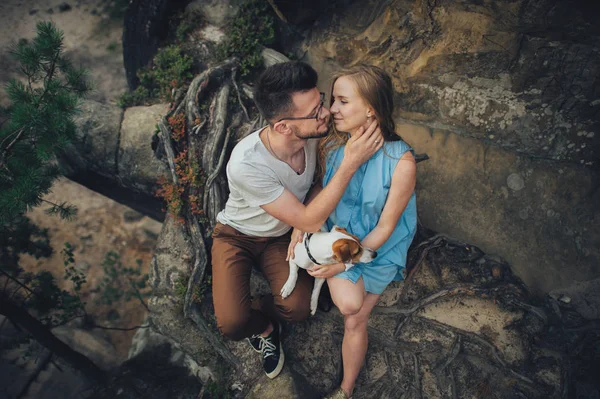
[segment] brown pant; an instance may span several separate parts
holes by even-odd
[[[295,288],[291,295],[284,300],[279,293],[289,275],[289,263],[285,260],[290,240],[290,233],[280,237],[255,237],[246,235],[229,226],[217,223],[212,236],[214,240],[212,248],[213,298],[217,325],[221,333],[233,340],[239,340],[263,332],[267,327],[271,319],[281,319],[287,321],[300,321],[309,317],[310,297],[314,280],[301,268]],[[250,294],[250,279],[252,267],[258,264],[269,284],[273,294],[253,301]]]

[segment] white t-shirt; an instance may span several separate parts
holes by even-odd
[[[296,196],[300,202],[303,202],[312,184],[317,160],[317,153],[318,139],[309,139],[305,148],[305,170],[300,176],[286,163],[275,158],[267,149],[260,139],[259,134],[263,129],[259,129],[242,140],[234,148],[226,168],[230,194],[224,210],[217,215],[217,221],[230,226],[247,235],[262,237],[278,237],[288,232],[291,226],[275,218],[264,211],[261,206],[275,201],[286,189]]]

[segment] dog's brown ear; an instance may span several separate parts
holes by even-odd
[[[352,257],[351,250],[349,243],[352,242],[349,240],[341,239],[335,241],[332,247],[333,251],[334,257],[338,262],[344,263],[348,263],[352,261]]]
[[[350,253],[353,259],[353,263],[358,263],[361,256],[363,251],[363,247],[358,243],[354,241],[350,240],[348,240],[349,245],[350,249]]]
[[[360,242],[360,239],[356,236],[352,234],[351,234],[344,228],[339,227],[335,227],[335,231],[336,230],[354,238],[357,242]]]

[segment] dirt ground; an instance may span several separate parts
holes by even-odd
[[[0,106],[8,106],[4,87],[8,79],[18,77],[16,66],[8,51],[20,38],[32,39],[35,35],[36,24],[41,21],[53,21],[64,34],[64,45],[66,54],[70,56],[74,64],[83,66],[89,70],[95,89],[89,98],[95,100],[105,102],[114,102],[127,88],[122,56],[122,19],[115,17],[111,18],[107,8],[115,0],[83,0],[71,1],[49,0],[1,0],[0,8]],[[59,5],[67,3],[72,9],[63,12],[59,11]]]
[[[26,270],[34,272],[47,269],[54,274],[60,287],[66,290],[72,290],[71,282],[63,279],[64,273],[63,257],[60,252],[66,241],[74,246],[76,266],[81,270],[87,271],[87,282],[84,286],[82,298],[87,303],[86,310],[89,314],[96,316],[95,323],[104,326],[127,328],[142,324],[146,315],[146,310],[139,301],[133,300],[112,306],[100,305],[96,303],[101,293],[94,291],[104,274],[101,266],[107,252],[112,251],[119,253],[123,264],[130,267],[135,267],[137,258],[142,260],[142,272],[148,273],[156,239],[161,229],[161,224],[86,188],[66,179],[61,179],[55,185],[52,192],[44,198],[55,203],[66,201],[78,207],[78,215],[72,222],[44,214],[47,207],[43,205],[30,212],[28,216],[38,225],[49,229],[49,235],[55,252],[50,258],[37,260],[30,256],[23,256],[21,264]],[[135,332],[105,331],[106,336],[115,347],[120,360],[126,359],[130,343]],[[111,316],[116,316],[115,310],[119,317],[113,321]]]

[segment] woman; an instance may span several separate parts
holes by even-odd
[[[393,106],[393,88],[390,76],[382,69],[372,66],[359,65],[340,72],[334,76],[330,110],[333,120],[332,133],[320,143],[323,186],[327,184],[339,166],[343,157],[344,145],[362,127],[367,127],[374,118],[383,132],[384,146],[356,172],[338,205],[327,221],[328,230],[337,224],[360,238],[363,246],[376,250],[379,256],[369,264],[358,264],[347,270],[343,264],[316,266],[309,272],[312,276],[326,278],[328,283],[333,301],[345,317],[345,328],[342,349],[344,375],[341,386],[327,398],[350,398],[367,350],[367,324],[370,313],[384,290],[391,281],[404,279],[402,272],[405,267],[407,252],[416,230],[417,219],[415,194],[416,164],[410,148],[395,132],[395,125],[392,118]]]

